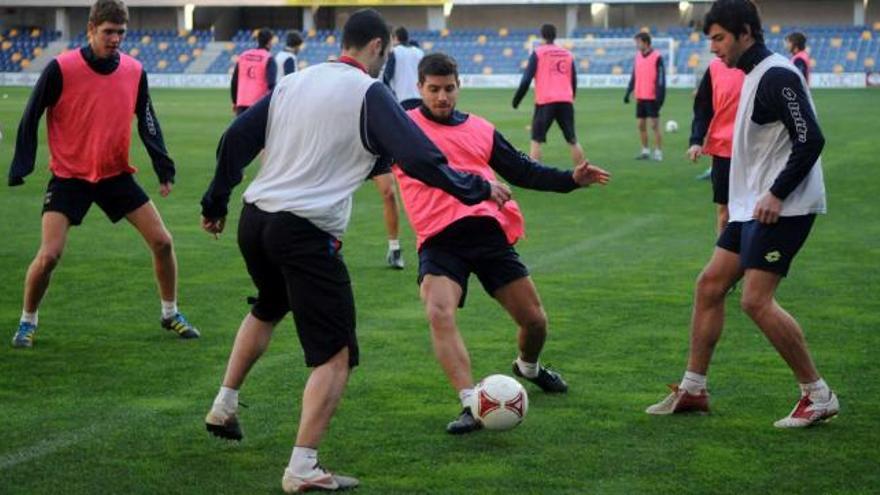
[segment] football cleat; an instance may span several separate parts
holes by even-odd
[[[173,316],[169,318],[162,318],[161,324],[164,329],[175,332],[181,339],[195,339],[200,337],[200,331],[190,323],[188,321],[182,313],[178,312]]]
[[[33,346],[35,333],[37,329],[37,326],[28,322],[20,322],[17,330],[12,340],[12,346],[16,348],[29,348]]]
[[[657,149],[655,149],[653,153],[652,160],[655,161],[663,161],[663,154],[661,150]]]
[[[705,389],[701,390],[698,395],[692,394],[674,384],[668,385],[672,392],[659,403],[649,406],[644,412],[654,415],[666,415],[689,412],[705,413],[709,413],[709,395]]]
[[[328,472],[319,466],[317,466],[317,473],[311,476],[306,478],[295,475],[289,468],[285,469],[282,481],[282,488],[285,493],[300,493],[310,491],[340,491],[350,489],[358,486],[359,482],[357,478],[333,474]]]
[[[711,179],[711,175],[712,169],[710,168],[712,167],[708,168],[703,172],[699,174],[695,177],[695,180],[707,180]]]
[[[239,441],[244,437],[237,418],[237,411],[230,411],[221,404],[215,403],[205,418],[206,430],[213,435],[225,439]]]
[[[474,418],[470,407],[465,407],[457,419],[447,424],[446,428],[446,432],[450,434],[463,434],[468,433],[482,429],[482,425]]]
[[[650,159],[650,153],[648,152],[641,152],[634,158],[637,160],[646,160]]]
[[[777,421],[773,424],[778,428],[799,428],[808,427],[828,420],[838,414],[839,410],[839,401],[835,393],[829,390],[829,396],[827,400],[823,402],[815,402],[811,400],[809,394],[803,394],[789,415],[784,418]]]
[[[547,393],[566,393],[568,390],[568,385],[558,372],[553,371],[543,366],[539,366],[539,371],[537,377],[531,378],[524,376],[515,360],[512,367],[513,374],[519,377],[529,381],[537,386]]]
[[[401,250],[399,249],[389,249],[386,256],[386,261],[389,267],[395,269],[399,270],[403,269],[405,265]]]

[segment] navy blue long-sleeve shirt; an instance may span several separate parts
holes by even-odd
[[[711,71],[707,69],[702,78],[695,97],[693,107],[693,117],[689,142],[690,146],[697,145],[702,146],[710,124],[714,116],[713,95],[711,75]]]
[[[665,65],[662,56],[657,58],[657,75],[655,83],[655,87],[656,101],[659,106],[662,106],[665,100],[666,83],[665,70]],[[625,96],[625,100],[628,101],[635,86],[635,66],[633,68]]]
[[[10,168],[8,182],[11,186],[23,184],[24,178],[32,172],[35,166],[39,124],[44,112],[58,102],[63,90],[63,78],[60,66],[56,60],[52,60],[41,74],[32,92],[19,124],[14,155]],[[142,71],[138,89],[135,111],[138,121],[138,133],[151,159],[154,170],[161,184],[174,182],[175,166],[167,151],[160,126],[153,107],[149,92],[146,71]],[[89,67],[97,73],[105,75],[113,73],[119,66],[119,54],[103,59],[97,58],[88,44],[80,50]]]
[[[536,74],[538,62],[537,54],[533,51],[529,58],[527,66],[523,74],[518,88],[513,98],[512,107],[517,108],[528,91],[532,81]],[[571,66],[571,74],[572,95],[576,98],[577,84],[577,73],[575,64],[573,59]]]
[[[475,204],[490,198],[491,186],[487,181],[475,175],[458,172],[449,166],[446,158],[406,114],[385,85],[377,81],[367,90],[360,114],[360,137],[365,148],[386,161],[393,159],[403,168],[404,172],[416,179],[447,192],[466,204]],[[225,216],[231,191],[242,179],[242,171],[259,153],[265,144],[266,130],[272,93],[239,115],[223,135],[217,149],[217,164],[214,178],[202,200],[202,215],[207,218],[217,218]]]
[[[813,110],[807,90],[804,86],[800,76],[791,70],[781,67],[772,67],[762,76],[757,88],[751,120],[757,124],[762,125],[781,121],[788,131],[792,144],[791,153],[785,167],[776,178],[769,191],[782,201],[805,179],[818,159],[824,147],[825,140]],[[748,75],[759,63],[773,53],[763,44],[755,43],[740,58],[736,65]]]

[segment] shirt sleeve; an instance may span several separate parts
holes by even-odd
[[[382,79],[383,83],[390,87],[391,82],[394,78],[396,66],[396,58],[393,49],[389,54],[385,66]]]
[[[8,185],[13,186],[24,184],[24,177],[32,173],[35,165],[39,124],[42,116],[47,108],[55,105],[60,98],[63,82],[61,70],[57,61],[53,59],[43,71],[33,89],[20,121],[16,138],[15,150],[8,177]]]
[[[578,81],[577,80],[577,72],[576,65],[574,60],[572,60],[571,69],[572,77],[571,81],[573,98],[576,97]]]
[[[285,60],[283,67],[284,75],[287,75],[296,72],[296,63],[294,57],[290,57]]]
[[[518,88],[513,98],[512,107],[517,108],[528,91],[532,80],[535,76],[537,69],[537,55],[534,51],[529,58],[527,66],[523,74]]]
[[[175,175],[175,165],[168,153],[158,119],[155,113],[150,96],[146,71],[142,71],[139,86],[135,112],[138,119],[138,133],[151,159],[154,170],[160,183],[173,183]]]
[[[757,90],[752,120],[760,125],[781,121],[788,131],[792,143],[791,152],[785,167],[775,179],[769,191],[776,197],[783,200],[805,179],[818,159],[825,144],[825,140],[818,123],[806,90],[799,75],[784,67],[773,67],[762,76]]]
[[[438,188],[457,198],[462,203],[470,205],[478,203],[489,198],[491,190],[490,184],[480,176],[460,172],[449,166],[446,158],[410,118],[399,105],[385,85],[378,82],[372,85],[367,92],[361,114],[361,136],[364,146],[376,155],[392,157],[406,174],[430,186]]]
[[[230,89],[231,91],[231,98],[233,106],[235,106],[237,101],[238,77],[238,65],[236,62],[232,76]]]
[[[635,68],[635,66],[632,71],[630,79],[628,83],[627,88],[624,99],[627,100],[631,97],[630,96],[634,89],[636,75]]]
[[[662,57],[657,57],[657,68],[656,91],[656,99],[658,106],[662,106],[665,100],[666,84],[665,65]]]
[[[802,59],[800,58],[796,58],[793,63],[798,69],[805,78],[807,77],[808,73],[808,66],[806,62]]]
[[[702,146],[711,121],[714,116],[713,99],[711,72],[707,68],[701,81],[694,100],[693,109],[693,119],[691,129],[691,134],[689,144]]]
[[[272,93],[270,93],[238,116],[221,137],[216,153],[217,162],[214,176],[201,201],[202,214],[205,218],[214,219],[224,217],[228,214],[228,204],[232,189],[242,181],[244,168],[260,153],[264,146],[270,104]]]
[[[546,166],[532,159],[527,155],[517,150],[507,141],[503,135],[496,130],[494,134],[492,151],[489,164],[496,172],[513,185],[529,189],[544,191],[569,192],[579,187],[575,182],[571,172]]]
[[[268,87],[270,91],[274,89],[277,79],[277,75],[278,69],[276,64],[274,58],[270,56],[267,62],[266,67],[266,79]]]

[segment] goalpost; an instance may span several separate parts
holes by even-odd
[[[571,51],[574,56],[577,69],[579,74],[613,74],[620,70],[623,75],[630,73],[624,67],[631,67],[636,51],[635,41],[631,38],[616,38],[586,37],[584,38],[558,38],[554,43]],[[676,48],[674,39],[669,37],[652,38],[652,47],[660,52],[664,59],[667,74],[674,73]],[[540,38],[532,43],[532,50],[540,43]]]

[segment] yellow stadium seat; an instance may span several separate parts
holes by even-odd
[[[239,58],[238,55],[233,55],[231,58],[232,63],[235,64],[236,64]]]
[[[871,57],[867,57],[864,62],[864,66],[867,68],[873,68],[875,65],[875,59]]]
[[[528,65],[528,61],[526,60],[522,60],[520,63],[520,68],[522,69],[526,69]]]
[[[307,34],[308,37],[310,38],[314,38],[317,34],[316,30],[314,29],[310,29]]]
[[[326,43],[329,45],[333,45],[336,44],[336,37],[333,35],[329,35],[326,39]]]
[[[141,44],[148,45],[152,42],[152,40],[151,36],[147,35],[146,35],[141,38]]]
[[[425,50],[432,50],[434,46],[434,43],[430,41],[427,41],[423,43],[422,46]]]
[[[494,72],[493,71],[492,67],[488,66],[485,66],[482,71],[483,74],[486,75],[490,75]]]
[[[505,37],[509,35],[509,31],[508,28],[504,27],[503,27],[499,29],[498,34],[501,37]]]
[[[614,66],[612,69],[612,74],[615,75],[621,75],[623,74],[623,70],[622,67],[618,66]]]
[[[857,58],[857,53],[854,51],[849,51],[848,53],[847,51],[846,59],[849,61],[855,61]]]
[[[300,60],[297,65],[298,65],[298,69],[305,69],[309,65],[307,61],[305,60]]]
[[[770,29],[771,33],[775,34],[779,34],[781,31],[781,26],[777,24],[773,24]]]
[[[873,38],[872,33],[871,31],[866,30],[862,32],[861,37],[862,40],[870,41]]]
[[[189,61],[189,57],[187,54],[183,53],[178,58],[178,60],[179,62],[184,64],[188,62]]]
[[[510,58],[513,54],[513,49],[509,47],[505,47],[503,51],[503,56]]]
[[[440,36],[443,37],[448,37],[450,33],[448,28],[443,28],[440,33]]]
[[[599,47],[595,49],[594,54],[597,56],[602,56],[606,55],[606,51],[603,47]]]
[[[809,66],[812,68],[816,67],[817,63],[816,59],[810,58],[809,62]]]
[[[836,74],[840,74],[844,72],[844,69],[842,65],[840,64],[835,64],[833,68],[833,72]]]
[[[192,54],[194,58],[196,58],[200,57],[202,53],[202,49],[198,48],[197,48],[193,50]]]
[[[22,68],[28,68],[30,65],[30,60],[26,59],[23,59],[20,64]]]
[[[584,58],[579,61],[579,66],[583,71],[587,71],[589,68],[590,64],[588,59]]]
[[[14,28],[9,31],[9,36],[12,37],[17,37],[19,34],[19,30]]]
[[[2,45],[0,45],[1,46],[3,51],[7,51],[12,48],[13,43],[7,40],[2,42]]]
[[[640,32],[646,33],[650,34],[650,28],[647,26],[643,26],[640,28]]]
[[[31,31],[30,35],[32,38],[36,38],[40,37],[41,33],[41,30],[38,28],[36,28]]]
[[[480,45],[485,45],[487,41],[487,37],[484,35],[479,35],[477,39],[477,43]]]
[[[178,29],[178,37],[182,37],[180,38],[187,36],[188,33],[186,29]]]
[[[474,63],[480,64],[481,63],[484,61],[484,56],[481,54],[478,53],[474,55],[472,59]]]
[[[129,55],[136,58],[140,53],[140,51],[138,47],[134,47],[129,51]]]
[[[41,54],[42,56],[43,49],[40,47],[36,47],[35,49],[34,47],[33,53],[34,57],[39,57]]]
[[[157,64],[157,68],[161,70],[164,70],[168,65],[167,61],[163,60],[159,60]]]
[[[590,40],[596,39],[595,38],[595,37],[592,33],[585,35],[585,39]]]
[[[873,24],[873,29],[876,31],[880,31],[880,21],[878,21]]]
[[[563,47],[568,50],[573,50],[574,48],[574,43],[571,41],[566,41],[563,43]]]
[[[228,51],[234,51],[236,46],[235,43],[229,42],[227,42],[225,46],[225,49]]]
[[[166,42],[160,42],[158,45],[159,52],[160,51],[165,51],[169,48],[169,44]]]
[[[833,48],[840,48],[842,45],[842,39],[838,37],[837,37],[830,39],[830,46]]]
[[[690,34],[689,38],[691,42],[699,42],[701,38],[700,34],[698,32],[694,32]]]
[[[20,61],[21,61],[22,57],[21,53],[17,52],[16,52],[12,54],[11,59],[12,62],[16,63]]]
[[[194,36],[189,36],[187,40],[187,43],[190,45],[195,45],[197,42],[197,38]]]

